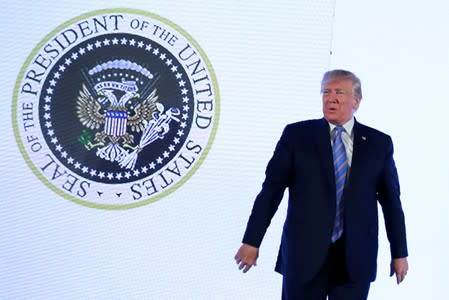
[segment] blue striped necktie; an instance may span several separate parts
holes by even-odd
[[[333,229],[331,239],[332,242],[334,242],[340,238],[343,232],[343,208],[342,197],[345,184],[348,167],[348,163],[345,149],[344,145],[342,141],[341,135],[344,130],[343,126],[336,126],[333,131],[334,131],[333,143],[332,147],[334,164],[334,169],[336,188],[336,215]]]

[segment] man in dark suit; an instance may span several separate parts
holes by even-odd
[[[261,242],[287,187],[289,191],[287,214],[283,229],[281,244],[275,270],[283,275],[282,299],[324,299],[339,300],[366,299],[371,282],[376,278],[378,243],[378,217],[377,202],[381,204],[392,257],[390,275],[396,274],[398,284],[403,280],[408,270],[406,237],[404,217],[401,205],[398,177],[393,157],[393,146],[391,138],[386,134],[361,124],[352,116],[359,106],[362,96],[360,80],[351,72],[343,70],[332,70],[324,74],[321,86],[324,119],[309,120],[287,125],[266,168],[266,176],[261,191],[256,198],[245,232],[242,245],[235,256],[239,268],[246,272],[256,263]]]

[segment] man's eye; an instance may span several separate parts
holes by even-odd
[[[344,91],[336,91],[336,94],[339,95],[344,95]]]

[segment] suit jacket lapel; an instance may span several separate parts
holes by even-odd
[[[314,135],[317,152],[327,181],[332,188],[335,189],[335,183],[333,166],[333,162],[332,149],[330,141],[330,131],[328,122],[323,118],[318,126]]]
[[[362,125],[355,120],[354,126],[353,131],[354,129],[353,149],[352,160],[349,176],[348,183],[349,187],[351,186],[354,180],[360,176],[363,176],[363,163],[369,150],[367,137],[364,129]]]

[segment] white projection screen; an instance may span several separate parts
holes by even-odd
[[[447,137],[449,58],[449,3],[444,0],[416,1],[346,1],[342,0],[216,1],[18,1],[5,0],[0,11],[1,61],[1,96],[0,191],[0,299],[280,299],[282,278],[274,270],[287,201],[283,201],[264,238],[257,266],[244,275],[238,270],[233,258],[240,244],[251,208],[263,180],[265,167],[286,123],[321,117],[320,79],[324,71],[335,68],[350,69],[361,78],[364,97],[355,118],[393,136],[407,227],[410,269],[406,279],[399,287],[389,275],[389,248],[380,213],[380,242],[377,280],[372,284],[369,299],[443,299],[448,278],[449,224],[449,143]],[[100,96],[97,105],[92,100],[93,92]]]

